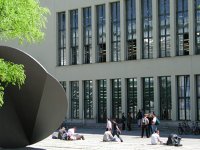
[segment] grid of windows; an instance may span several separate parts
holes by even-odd
[[[159,0],[159,51],[160,49],[159,54],[159,56],[162,57],[169,57],[170,55],[170,1],[168,0]]]
[[[153,58],[153,44],[152,29],[153,29],[152,24],[152,0],[142,0],[142,20],[143,34],[142,47],[143,45],[142,50],[142,58],[145,59],[149,59]]]
[[[106,62],[106,36],[105,21],[105,5],[98,5],[97,8],[97,50],[98,48],[97,55],[97,61],[100,62]]]
[[[83,55],[84,60],[84,64],[88,64],[92,62],[91,58],[92,44],[92,32],[91,17],[91,7],[86,7],[88,8],[84,8],[83,11],[83,36],[84,52],[84,57]]]
[[[121,79],[113,79],[112,82],[112,118],[116,119],[118,122],[120,118],[121,120],[122,115],[122,111],[121,100]]]
[[[177,24],[177,55],[180,56],[185,55],[189,55],[189,37],[188,20],[188,0],[177,0],[177,12],[176,16],[177,20],[176,18]]]
[[[196,89],[197,103],[197,120],[200,120],[200,75],[197,75],[196,78]]]
[[[76,119],[80,118],[79,117],[79,82],[77,81],[71,81],[71,118]]]
[[[127,115],[128,117],[128,113],[133,114],[133,117],[136,118],[137,112],[137,79],[135,78],[129,78],[131,79],[127,79]]]
[[[135,0],[127,0],[126,3],[126,22],[127,38],[127,60],[136,60],[136,53],[137,49],[136,44],[136,5],[135,7],[136,3]]]
[[[171,119],[172,104],[171,99],[171,77],[169,76],[162,76],[164,77],[159,77],[159,82],[160,104],[160,119],[168,120]]]
[[[190,108],[190,76],[186,75],[182,75],[184,76],[177,76],[177,83],[178,99],[178,119],[181,120],[189,120],[191,119]]]
[[[70,36],[71,44],[70,42],[71,48],[71,64],[73,65],[78,64],[78,50],[79,46],[78,43],[79,45],[78,38],[78,11],[77,9],[75,10],[71,10],[70,13]]]
[[[151,77],[147,77],[143,78],[143,109],[145,113],[150,113],[154,112],[154,91],[153,82],[153,78]]]
[[[106,122],[107,116],[107,85],[106,85],[107,83],[105,79],[103,80],[98,80],[98,122]]]
[[[195,0],[195,39],[196,37],[195,41],[196,49],[196,54],[200,54],[200,0]]]
[[[120,47],[121,43],[120,38],[121,34],[120,33],[120,2],[114,2],[116,3],[111,3],[111,61],[116,62],[116,61],[120,61],[121,60],[120,56],[121,58],[120,52],[121,48]]]
[[[66,19],[65,12],[59,12],[58,15],[58,66],[62,66],[66,65]]]
[[[92,86],[93,82],[90,80],[86,80],[88,81],[84,81],[84,118],[87,119],[92,119],[93,117],[93,94],[92,89],[93,91],[93,84]]]

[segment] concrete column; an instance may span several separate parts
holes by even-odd
[[[121,36],[121,61],[127,60],[126,59],[126,46],[125,48],[126,43],[125,45],[126,39],[126,5],[125,0],[121,0],[120,3],[120,28],[121,32],[120,30]]]
[[[196,87],[195,76],[196,75],[190,74],[190,103],[191,109],[190,107],[191,111],[191,120],[194,121],[196,120],[197,113],[196,108],[197,108],[196,103],[197,105],[196,100],[196,89],[195,91]]]
[[[83,119],[82,120],[84,124],[84,104],[83,99],[84,94],[83,90],[84,92],[83,85],[83,81],[81,80],[79,80],[79,119]]]
[[[171,48],[170,55],[173,56],[171,57],[176,56],[176,1],[172,0],[170,0],[170,33],[171,41],[170,39]]]
[[[158,58],[159,56],[159,35],[158,20],[159,22],[158,15],[158,0],[153,0],[152,3],[152,16],[153,14],[152,19],[153,32],[152,30],[153,34],[153,58]]]
[[[95,80],[91,81],[93,82],[93,117],[95,121],[96,124],[98,120],[98,113],[97,115],[98,111],[97,108],[98,110],[97,103],[98,105],[97,96],[97,81]]]
[[[171,91],[172,105],[172,110],[171,119],[174,121],[178,120],[178,110],[177,107],[178,109],[177,104],[178,104],[177,101],[177,80],[175,75],[172,75],[171,78]]]
[[[157,76],[152,77],[154,78],[154,111],[157,116],[160,116],[160,112],[159,108],[160,108],[159,93],[159,80]]]
[[[125,78],[122,78],[121,81],[121,92],[122,96],[121,94],[122,98],[121,100],[122,110],[122,114],[124,112],[125,115],[127,110],[127,109],[126,105],[127,107],[126,100],[126,82]]]
[[[78,22],[79,34],[78,32],[79,38],[79,58],[78,56],[79,60],[78,64],[83,64],[83,21],[82,20],[83,16],[83,12],[82,8],[79,8],[78,11]]]
[[[70,31],[70,11],[66,11],[66,65],[70,65],[71,57],[70,58],[71,54],[70,56],[71,51],[70,46],[70,33],[69,35]]]
[[[110,25],[111,21],[111,17],[110,13],[111,15],[110,7],[110,3],[107,1],[105,5],[105,10],[106,8],[105,12],[106,10],[106,62],[110,62],[111,60],[111,27]]]
[[[137,78],[137,110],[142,109],[143,109],[143,99],[142,96],[143,98],[142,94],[143,96],[142,87],[142,79],[139,75]]]
[[[136,40],[137,48],[137,53],[136,51],[137,58],[138,60],[142,58],[141,53],[142,55],[142,19],[141,21],[142,15],[141,4],[141,0],[136,0],[136,17],[137,15],[136,20],[136,30],[137,40],[136,38],[137,42]],[[139,106],[138,108],[140,108]]]
[[[111,118],[112,113],[110,112],[112,112],[112,108],[111,97],[112,93],[111,95],[112,92],[110,91],[112,91],[111,86],[111,80],[109,79],[107,79],[107,117],[110,118]]]
[[[92,23],[92,54],[91,52],[92,63],[96,63],[96,56],[97,52],[96,54],[97,46],[97,36],[96,27],[97,29],[96,23],[97,25],[96,20],[96,15],[97,17],[96,12],[96,5],[93,5],[91,9],[91,13]]]
[[[189,55],[195,55],[195,14],[194,12],[195,8],[194,4],[194,0],[188,0],[188,8],[189,24]]]

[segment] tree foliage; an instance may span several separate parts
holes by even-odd
[[[20,44],[21,43],[25,40],[26,40],[31,43],[34,42],[39,41],[44,38],[44,33],[42,32],[42,28],[45,28],[45,24],[47,20],[45,14],[49,14],[49,10],[47,8],[41,7],[40,8],[39,0],[0,0],[0,39],[2,40],[19,39]]]
[[[37,42],[43,39],[44,37],[44,32],[42,32],[42,29],[46,27],[45,25],[47,21],[46,15],[50,13],[48,9],[40,6],[39,1],[40,0],[0,0],[0,40],[7,40],[18,39],[21,44],[26,40],[27,42],[32,43]],[[26,74],[25,76],[24,66],[21,64],[15,64],[11,62],[4,61],[4,60],[0,58],[0,108],[3,104],[3,101],[4,91],[7,85],[9,84],[14,85],[18,85],[20,88],[25,82]]]
[[[5,87],[9,84],[14,85],[18,85],[19,87],[19,88],[24,84],[26,76],[24,70],[24,66],[20,64],[15,64],[11,62],[4,61],[3,59],[0,59],[0,106],[4,105],[3,104],[3,100],[4,92]]]

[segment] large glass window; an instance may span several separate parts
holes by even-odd
[[[100,62],[106,62],[106,36],[105,21],[106,20],[105,17],[105,5],[98,5],[97,8],[97,61]]]
[[[116,61],[120,61],[121,60],[120,56],[121,58],[120,52],[121,48],[120,47],[121,43],[120,45],[120,34],[121,36],[120,31],[120,2],[114,2],[116,3],[111,3],[111,61],[116,62]]]
[[[154,112],[154,91],[153,82],[153,78],[151,77],[147,77],[143,78],[143,109],[145,113],[150,113]]]
[[[58,66],[62,66],[66,65],[66,19],[65,12],[59,12],[58,15]]]
[[[159,0],[159,56],[162,57],[169,57],[170,55],[170,0]]]
[[[176,13],[177,19],[176,18],[177,22],[177,55],[180,56],[185,55],[189,55],[189,37],[188,20],[188,0],[177,0],[177,15]]]
[[[126,22],[127,38],[127,60],[135,60],[136,58],[136,53],[137,49],[136,42],[136,8],[135,4],[136,6],[135,0],[127,0],[126,3],[126,20],[127,24]]]
[[[197,120],[200,120],[200,75],[197,75],[196,78],[196,88],[197,102]]]
[[[86,7],[88,8],[84,8],[83,11],[83,38],[84,50],[84,54],[83,59],[84,57],[84,63],[87,64],[91,63],[92,62],[91,58],[92,44],[92,32],[91,17],[91,7]]]
[[[137,79],[135,78],[129,78],[131,79],[127,79],[127,116],[128,114],[128,113],[133,114],[133,117],[136,118],[137,112]]]
[[[195,35],[196,45],[195,43],[196,47],[196,54],[200,54],[200,0],[195,0],[195,33],[196,31]]]
[[[160,119],[167,120],[171,119],[172,101],[171,103],[171,77],[169,76],[164,76],[159,78],[159,83],[160,99]]]
[[[106,122],[107,116],[107,85],[106,80],[98,80],[98,122]]]
[[[71,64],[73,65],[78,64],[78,50],[79,46],[78,33],[78,11],[77,9],[75,10],[71,10],[70,13],[70,41],[71,43],[70,42],[71,49],[70,47],[71,51]]]
[[[190,76],[186,75],[182,75],[184,76],[178,76],[177,78],[177,82],[178,98],[178,119],[181,120],[189,120],[191,119],[190,104]]]
[[[112,82],[112,118],[117,120],[118,122],[119,120],[119,118],[120,120],[122,116],[122,112],[121,99],[121,79],[113,79]]]
[[[143,31],[142,50],[142,58],[145,59],[149,59],[153,58],[153,43],[152,28],[153,30],[152,23],[152,0],[142,0],[142,21]]]
[[[71,84],[71,118],[76,119],[80,118],[79,117],[79,82],[77,81],[72,81]]]
[[[84,118],[88,119],[92,119],[93,117],[93,91],[92,93],[93,88],[92,81],[90,80],[86,80],[88,81],[84,81]]]

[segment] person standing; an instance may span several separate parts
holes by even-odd
[[[109,118],[107,118],[107,120],[106,131],[112,131],[112,124]]]
[[[142,117],[143,116],[141,111],[140,108],[136,116],[137,120],[138,127],[141,127],[141,123]]]
[[[125,130],[125,126],[126,116],[125,118],[124,113],[122,113],[122,130]]]
[[[146,137],[149,138],[148,126],[149,122],[148,117],[147,119],[148,114],[145,114],[142,119],[142,129],[141,138],[143,138],[144,133],[144,129],[146,132]]]
[[[121,132],[115,120],[112,121],[113,125],[113,134],[112,132],[113,138],[116,134],[117,136],[120,140],[122,142],[123,142],[122,138],[120,136]]]
[[[127,127],[130,132],[131,130],[132,117],[130,113],[128,113],[127,120]]]

